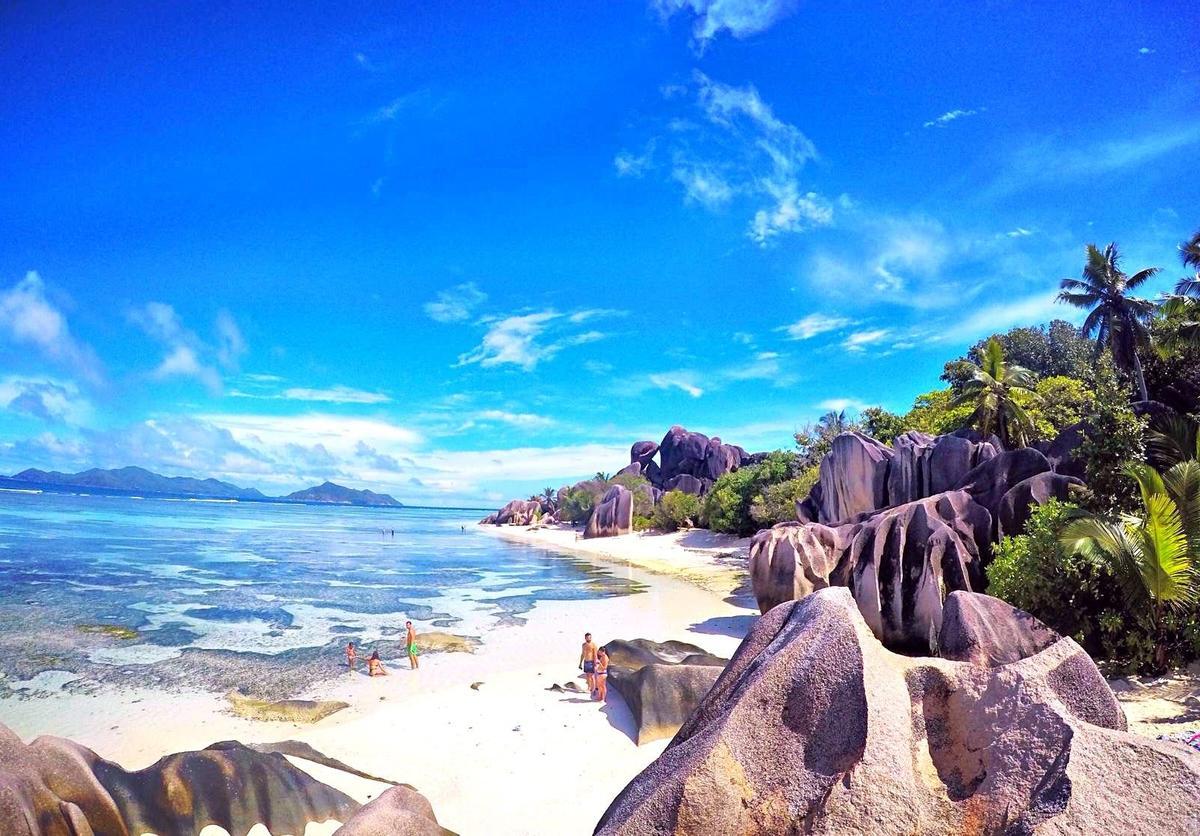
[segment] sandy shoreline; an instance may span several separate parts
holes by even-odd
[[[127,768],[142,768],[166,754],[233,738],[248,743],[296,739],[366,772],[414,785],[430,799],[443,825],[464,834],[588,834],[612,798],[667,745],[665,740],[637,747],[631,737],[632,717],[614,693],[605,707],[578,696],[547,691],[548,686],[578,678],[576,663],[582,633],[590,629],[601,642],[615,638],[689,641],[719,655],[730,656],[757,613],[728,600],[745,578],[736,541],[698,532],[673,535],[638,535],[576,545],[571,529],[506,530],[498,534],[555,552],[584,557],[600,567],[644,584],[644,593],[574,602],[538,602],[523,626],[502,626],[486,634],[478,653],[427,654],[419,671],[408,671],[407,663],[391,660],[389,677],[376,679],[350,674],[317,685],[300,695],[308,699],[343,699],[350,707],[313,725],[248,720],[232,715],[223,696],[204,693],[170,694],[148,690],[104,688],[92,695],[61,692],[40,700],[0,700],[0,719],[27,740],[44,733],[72,738]],[[364,802],[386,787],[299,761],[293,762]],[[335,825],[309,826],[308,834],[329,833]]]

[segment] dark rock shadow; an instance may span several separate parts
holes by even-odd
[[[741,639],[745,637],[753,627],[759,616],[754,614],[718,616],[690,625],[687,630],[695,633],[713,635],[723,635]]]

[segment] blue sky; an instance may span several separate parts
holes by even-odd
[[[389,491],[406,502],[487,503],[626,463],[628,445],[680,423],[756,450],[790,446],[792,431],[833,406],[906,408],[915,394],[936,386],[942,363],[988,332],[1072,313],[1051,303],[1058,278],[1079,273],[1084,243],[1119,241],[1129,268],[1166,267],[1155,293],[1178,278],[1175,245],[1198,226],[1194,172],[1200,156],[1200,16],[1191,3],[1106,3],[1086,17],[1066,3],[907,4],[710,0],[571,4],[368,3],[339,9],[295,3],[274,11],[175,4],[14,4],[0,15],[0,471],[140,464],[168,474],[210,474],[274,493],[326,478]]]

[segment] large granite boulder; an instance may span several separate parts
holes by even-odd
[[[716,680],[728,660],[713,656],[697,646],[675,641],[658,643],[643,639],[628,641],[617,640],[604,645],[610,660],[608,680],[613,689],[623,697],[633,716],[637,727],[637,745],[674,735]]]
[[[1034,507],[1053,499],[1069,501],[1075,492],[1084,490],[1084,483],[1076,478],[1049,471],[1029,477],[1010,488],[1002,497],[996,512],[997,536],[1002,537],[1022,534]]]
[[[340,836],[455,836],[452,832],[440,826],[429,801],[412,787],[403,784],[389,789],[362,807],[335,832]]]
[[[703,496],[711,486],[712,482],[687,474],[679,474],[665,481],[662,486],[663,491],[677,490],[697,496]]]
[[[626,488],[620,485],[614,485],[608,489],[594,508],[587,521],[583,535],[585,539],[615,536],[631,533],[633,529],[633,494]]]
[[[830,578],[848,551],[850,543],[858,529],[856,525],[830,527],[815,523],[781,523],[770,529],[760,531],[752,538],[749,550],[749,566],[752,588],[762,613],[784,602],[801,598],[831,584]]]
[[[1047,447],[1045,454],[1054,471],[1062,475],[1083,479],[1086,474],[1085,463],[1078,455],[1078,450],[1085,437],[1085,425],[1083,421],[1066,427],[1060,431]]]
[[[1017,484],[1031,477],[1051,470],[1050,463],[1044,454],[1033,448],[1019,448],[1005,452],[985,461],[967,473],[957,487],[968,492],[995,517],[998,513],[1001,500],[1008,491]]]
[[[915,431],[909,431],[897,437],[893,443],[894,456],[888,470],[888,499],[891,504],[903,504],[957,488],[971,469],[998,455],[998,445],[993,441],[979,439],[975,434],[965,433],[931,436]]]
[[[891,448],[859,432],[842,433],[834,439],[831,452],[822,459],[819,468],[819,481],[821,502],[818,521],[827,524],[849,521],[856,517],[888,506],[888,475],[889,465],[895,454]]]
[[[623,476],[642,477],[643,466],[640,462],[635,461],[624,467],[614,475],[618,477]]]
[[[641,464],[643,468],[651,462],[659,449],[658,443],[651,441],[640,441],[634,443],[631,447],[630,458],[630,462]]]
[[[714,481],[725,473],[738,469],[747,457],[747,453],[740,446],[724,444],[718,437],[711,438],[701,433],[689,431],[679,426],[672,426],[663,439],[658,450],[660,465],[659,479],[664,486],[674,477],[683,474],[710,481]]]
[[[517,499],[509,502],[494,515],[492,519],[492,524],[499,525],[506,525],[527,526],[533,524],[539,517],[544,509],[540,502],[536,500],[523,500]]]
[[[784,833],[946,834],[1195,833],[1200,802],[1200,757],[1184,747],[1129,734],[1090,707],[1113,698],[1088,657],[1070,638],[1060,638],[1030,657],[995,667],[942,659],[904,657],[887,651],[871,633],[847,589],[829,588],[771,610],[758,621],[720,677],[660,757],[630,783],[606,811],[595,832],[604,836],[642,836],[646,834],[765,836]]]
[[[278,753],[261,753],[235,742],[218,743],[203,750],[168,755],[146,769],[130,772],[71,741],[53,737],[39,737],[27,746],[5,726],[0,725],[0,833],[9,836],[132,836],[145,833],[194,834],[211,824],[241,835],[260,822],[273,833],[303,833],[310,822],[345,821],[360,807],[351,797],[310,777]]]
[[[850,587],[868,624],[888,647],[928,652],[936,643],[941,624],[943,594],[953,590],[977,590],[983,588],[983,568],[990,555],[991,514],[963,491],[950,491],[878,512],[858,521],[835,526],[785,523],[757,534],[751,542],[749,561],[752,587],[762,613],[792,598],[800,598],[826,586]]]

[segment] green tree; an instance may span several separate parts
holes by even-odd
[[[557,510],[557,492],[551,487],[545,487],[542,492],[539,498],[542,503],[548,508],[552,510]]]
[[[1037,381],[1033,391],[1036,396],[1032,398],[1017,392],[1014,396],[1025,409],[1030,418],[1033,429],[1032,440],[1052,440],[1065,428],[1078,423],[1095,409],[1095,399],[1091,388],[1082,381],[1062,376],[1053,376]]]
[[[1124,516],[1118,523],[1090,515],[1081,516],[1067,524],[1061,535],[1062,544],[1070,551],[1108,558],[1124,585],[1131,609],[1148,608],[1154,636],[1154,667],[1158,672],[1167,668],[1169,649],[1164,620],[1168,609],[1182,610],[1195,603],[1199,592],[1194,567],[1200,545],[1200,462],[1183,462],[1162,476],[1147,464],[1130,464],[1126,472],[1139,485],[1143,506],[1141,516]]]
[[[879,441],[889,444],[897,437],[908,429],[905,425],[904,418],[881,407],[868,407],[861,412],[861,420],[864,432]]]
[[[964,428],[969,424],[973,409],[969,404],[954,404],[955,394],[952,389],[942,389],[917,395],[912,409],[900,420],[905,430],[914,430],[933,435],[951,433]]]
[[[652,516],[653,526],[662,531],[670,532],[686,527],[692,527],[699,521],[702,505],[700,498],[678,490],[672,490],[663,494]]]
[[[574,487],[564,495],[560,509],[560,519],[566,522],[578,524],[586,521],[594,509],[596,497],[591,491],[584,488]]]
[[[1120,270],[1118,249],[1112,242],[1102,251],[1090,243],[1087,248],[1087,259],[1081,279],[1063,278],[1058,300],[1089,312],[1082,327],[1083,335],[1096,338],[1096,351],[1108,348],[1117,367],[1132,372],[1141,400],[1149,399],[1138,348],[1149,341],[1148,324],[1157,310],[1152,302],[1128,295],[1160,271],[1158,267],[1147,268],[1129,276]]]
[[[975,370],[971,379],[965,382],[951,403],[956,406],[973,404],[972,423],[985,436],[995,433],[1005,447],[1026,445],[1033,432],[1032,421],[1020,401],[1024,399],[1037,400],[1034,377],[1027,369],[1006,363],[1002,345],[998,339],[994,338],[987,343],[980,364]]]
[[[1085,417],[1082,438],[1077,457],[1084,462],[1085,477],[1090,496],[1086,504],[1093,513],[1109,515],[1134,511],[1138,505],[1136,491],[1123,470],[1127,462],[1145,460],[1146,420],[1136,415],[1131,408],[1126,390],[1119,381],[1111,359],[1104,356],[1097,365],[1093,411]]]
[[[749,515],[758,528],[768,528],[778,523],[797,520],[797,503],[806,498],[819,477],[819,467],[812,466],[798,477],[775,483],[760,485],[759,490],[751,500]]]
[[[799,478],[801,457],[786,451],[773,451],[762,462],[723,475],[717,479],[704,499],[703,518],[710,529],[745,536],[758,530],[761,524],[755,520],[752,510],[756,503],[765,506],[764,493],[772,487]],[[781,497],[782,491],[777,490],[773,495],[774,509],[782,507],[786,500]],[[787,519],[795,519],[794,502],[791,512]],[[798,490],[794,484],[790,490]]]
[[[860,429],[859,425],[847,418],[844,410],[840,411],[831,411],[822,416],[815,424],[807,424],[793,435],[802,461],[801,469],[817,464],[830,452],[834,439],[842,433]]]
[[[1089,380],[1094,359],[1090,342],[1084,338],[1077,327],[1063,320],[1055,320],[1047,325],[1014,328],[1001,334],[993,335],[1000,341],[1009,362],[1026,368],[1039,377],[1061,376]],[[945,364],[942,379],[956,389],[970,379],[974,368],[982,359],[988,340],[984,339],[976,343],[965,356]]]
[[[1160,307],[1159,349],[1162,356],[1176,354],[1185,349],[1200,347],[1200,230],[1179,246],[1183,266],[1194,270],[1193,275],[1181,278],[1175,287],[1175,293],[1164,300]]]

